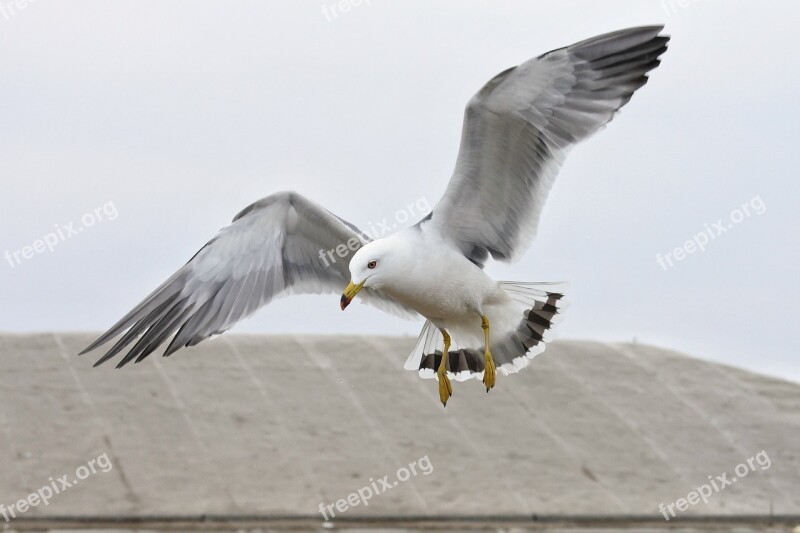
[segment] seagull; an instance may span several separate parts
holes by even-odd
[[[94,366],[104,363],[132,345],[116,367],[143,360],[171,337],[164,356],[222,333],[280,295],[342,292],[339,305],[343,311],[358,294],[367,303],[403,317],[427,319],[404,368],[438,381],[439,400],[445,407],[453,392],[451,380],[480,379],[488,392],[495,386],[497,375],[515,374],[544,349],[565,309],[563,284],[495,281],[483,271],[488,258],[509,263],[521,257],[534,239],[547,195],[570,148],[605,126],[648,80],[647,73],[657,67],[669,41],[661,25],[630,28],[598,36],[541,55],[498,74],[482,87],[466,106],[459,152],[452,177],[442,197],[429,214],[414,225],[375,241],[355,226],[296,192],[278,192],[246,207],[183,266],[81,353],[91,351],[123,334]],[[324,252],[335,249],[343,261],[329,261]]]

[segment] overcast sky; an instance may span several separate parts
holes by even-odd
[[[174,271],[248,203],[277,191],[293,188],[361,227],[414,223],[440,197],[455,163],[464,104],[492,75],[533,56],[597,34],[635,25],[665,23],[672,40],[659,70],[608,128],[571,152],[545,207],[537,241],[520,263],[488,267],[499,280],[570,280],[572,305],[561,329],[561,337],[646,343],[800,382],[798,290],[798,179],[800,64],[799,3],[697,0],[631,1],[370,1],[343,11],[335,1],[35,1],[17,8],[11,0],[0,0],[0,170],[2,174],[0,263],[0,331],[98,330],[107,328]],[[358,304],[341,313],[336,295],[295,297],[273,303],[233,331],[268,333],[417,334],[421,326]],[[20,253],[51,232],[49,247]]]

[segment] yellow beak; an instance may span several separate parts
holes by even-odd
[[[340,301],[340,306],[343,311],[350,303],[358,292],[362,289],[366,279],[357,285],[354,285],[351,281],[345,289]]]

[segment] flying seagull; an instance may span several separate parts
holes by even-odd
[[[533,240],[548,192],[570,148],[602,128],[647,80],[647,73],[658,66],[670,37],[661,34],[663,25],[619,30],[552,51],[508,69],[491,79],[467,104],[456,168],[441,200],[428,215],[413,226],[374,241],[356,227],[295,192],[282,192],[263,198],[243,210],[181,268],[81,353],[87,353],[125,332],[95,366],[103,363],[133,344],[116,367],[143,360],[172,336],[164,356],[222,333],[280,295],[344,291],[339,302],[343,311],[358,293],[366,302],[398,315],[428,319],[404,367],[426,378],[438,378],[439,399],[445,406],[452,393],[451,379],[481,378],[487,392],[495,385],[497,373],[516,373],[544,348],[554,325],[564,309],[563,290],[554,284],[495,281],[482,270],[489,256],[498,261],[513,261],[521,256]],[[322,251],[346,249],[344,261],[328,262]]]

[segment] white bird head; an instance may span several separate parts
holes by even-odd
[[[402,275],[402,255],[394,239],[387,238],[370,242],[360,248],[354,255],[349,264],[349,268],[351,275],[351,281],[345,289],[340,302],[340,306],[343,311],[360,290],[365,287],[380,288],[385,287],[396,275]]]

